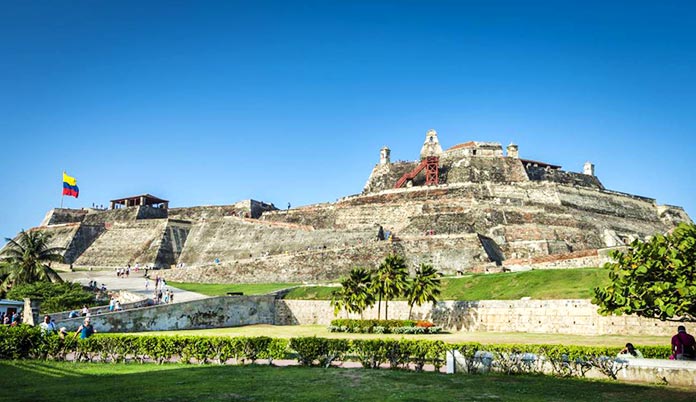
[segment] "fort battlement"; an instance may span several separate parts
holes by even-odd
[[[574,266],[600,261],[607,256],[598,251],[668,231],[680,222],[692,222],[682,207],[656,204],[656,199],[607,190],[595,175],[594,164],[585,163],[582,173],[567,171],[554,164],[524,159],[517,145],[511,144],[504,150],[498,142],[467,142],[442,150],[436,131],[427,132],[420,154],[421,161],[391,162],[389,149],[385,146],[361,193],[341,198],[337,201],[281,210],[269,203],[247,200],[228,205],[169,208],[169,202],[148,194],[112,200],[110,210],[51,210],[38,229],[53,233],[55,244],[66,248],[65,261],[77,267],[117,267],[137,263],[143,266],[176,267],[166,275],[177,280],[212,282],[259,282],[331,280],[339,278],[355,266],[374,266],[390,252],[402,253],[412,264],[431,263],[445,275],[471,271],[499,271],[507,266],[526,267],[536,264],[548,267]],[[395,235],[390,241],[377,240],[379,226]]]

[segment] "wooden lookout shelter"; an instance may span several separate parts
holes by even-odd
[[[155,208],[159,208],[168,209],[168,205],[169,201],[153,196],[149,194],[143,194],[119,199],[111,200],[110,203],[110,209],[116,209],[125,207],[142,206],[150,206]]]

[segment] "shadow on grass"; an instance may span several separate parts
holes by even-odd
[[[2,361],[0,365],[0,378],[5,385],[0,387],[0,401],[66,401],[97,400],[101,402],[120,401],[212,401],[249,400],[316,401],[339,400],[392,401],[441,401],[489,399],[511,401],[529,401],[552,400],[575,401],[601,400],[622,401],[648,400],[652,402],[696,400],[696,391],[662,387],[570,379],[560,379],[544,376],[450,375],[389,370],[335,369],[249,365],[245,366],[122,364],[115,364],[20,361]]]

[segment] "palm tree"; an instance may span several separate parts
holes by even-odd
[[[337,315],[340,310],[345,309],[347,313],[356,313],[362,315],[365,309],[374,305],[374,296],[371,286],[371,278],[370,273],[364,268],[356,267],[351,270],[349,277],[342,280],[341,283],[342,286],[340,290],[334,293],[331,303],[334,307],[334,314]]]
[[[385,319],[388,319],[388,301],[403,294],[408,283],[408,271],[404,257],[394,254],[389,254],[380,265],[373,280],[373,283],[381,304],[382,296],[385,300]],[[380,316],[380,306],[378,303],[378,320]]]
[[[63,262],[62,252],[65,248],[49,246],[51,235],[41,231],[26,231],[22,230],[15,239],[6,238],[7,244],[0,256],[0,275],[4,277],[0,288],[0,292],[6,291],[13,285],[30,283],[38,281],[63,282],[60,277],[47,263],[51,261]]]
[[[441,294],[440,287],[441,283],[440,279],[440,275],[434,267],[428,264],[423,263],[415,270],[415,276],[410,282],[407,292],[408,303],[410,307],[409,312],[409,319],[411,319],[413,305],[415,304],[420,307],[423,304],[429,302],[437,303],[437,296]]]

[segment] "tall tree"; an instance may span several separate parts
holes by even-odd
[[[440,287],[441,283],[440,279],[440,275],[434,267],[428,264],[422,264],[415,270],[415,276],[411,279],[406,293],[409,305],[409,319],[411,319],[413,304],[420,306],[425,303],[430,302],[437,303],[437,298],[440,294]]]
[[[351,271],[348,277],[341,281],[341,289],[334,293],[331,303],[334,307],[334,314],[337,315],[343,308],[349,313],[354,313],[362,315],[365,309],[374,305],[374,294],[371,285],[372,282],[370,273],[365,268],[355,267]]]
[[[1,270],[4,278],[0,288],[0,292],[6,292],[12,285],[25,284],[39,281],[54,282],[62,282],[60,276],[47,264],[51,261],[63,263],[63,257],[60,253],[65,249],[58,247],[49,247],[51,235],[41,231],[26,231],[22,230],[15,240],[6,238],[7,244],[0,257]]]
[[[626,252],[615,251],[610,255],[614,260],[603,267],[609,270],[610,284],[603,288],[595,288],[592,302],[599,306],[599,314],[634,314],[640,316],[665,320],[696,321],[696,225],[682,223],[667,235],[656,235],[646,242],[634,241]]]
[[[380,265],[374,277],[373,282],[380,301],[383,297],[385,301],[385,319],[388,319],[388,301],[405,293],[408,282],[408,272],[405,260],[402,256],[390,253]],[[379,306],[378,304],[378,320],[380,315]]]

